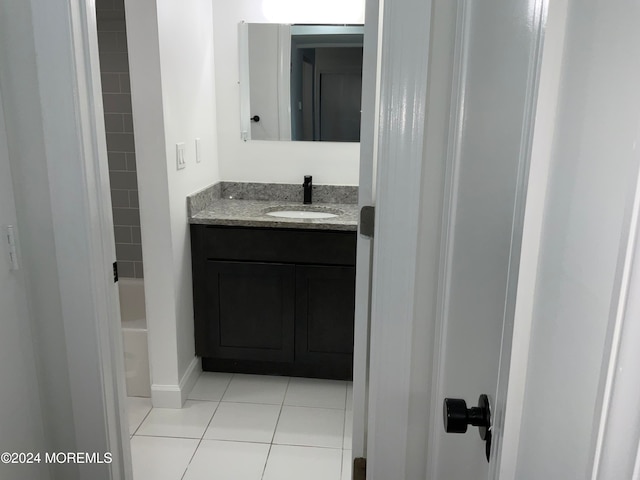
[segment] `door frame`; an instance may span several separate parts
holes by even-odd
[[[362,106],[358,201],[359,208],[375,206],[376,200],[377,146],[378,136],[380,60],[380,39],[382,29],[380,11],[380,0],[366,0],[363,54]],[[352,458],[367,457],[367,428],[368,410],[371,301],[373,238],[358,233],[356,255],[356,275],[354,325],[353,402]]]
[[[97,377],[89,370],[80,368],[69,377],[73,399],[91,399],[82,393],[90,392],[101,397],[103,410],[103,422],[90,416],[85,402],[75,400],[73,413],[78,447],[101,444],[113,455],[113,462],[109,467],[109,478],[116,480],[129,480],[133,478],[127,413],[124,356],[121,331],[118,291],[111,268],[116,259],[111,200],[99,61],[95,1],[71,0],[60,16],[48,16],[48,28],[58,31],[69,39],[68,49],[58,53],[68,56],[73,68],[57,74],[69,85],[73,85],[75,101],[72,107],[76,118],[74,147],[80,154],[79,165],[72,162],[59,162],[56,166],[63,179],[67,170],[81,169],[83,183],[51,197],[59,208],[72,203],[84,204],[73,223],[82,227],[88,234],[79,240],[88,251],[90,265],[81,273],[75,267],[79,259],[60,254],[57,259],[58,266],[84,275],[80,280],[91,286],[93,316],[81,319],[82,323],[90,325],[96,336],[90,340],[78,334],[67,336],[67,349],[75,352],[75,358],[69,360],[79,365],[95,365],[101,376]],[[68,224],[53,221],[54,231],[63,238]],[[42,99],[43,116],[57,116],[55,110]],[[61,292],[61,297],[72,303],[79,302],[72,291]],[[73,318],[65,321],[65,328],[74,329]],[[47,72],[46,61],[36,58],[39,69],[41,62]],[[53,145],[57,139],[45,138],[45,142]],[[97,351],[89,346],[96,344]],[[70,363],[70,370],[77,370]]]
[[[424,152],[425,108],[427,103],[428,53],[430,44],[432,0],[404,0],[392,2],[381,2],[378,63],[380,63],[379,108],[376,149],[376,203],[371,298],[367,435],[367,479],[412,478],[407,473],[407,454],[409,450],[410,393],[412,377],[411,339],[416,322],[414,307],[416,292],[416,263],[420,213],[422,165]],[[421,48],[406,48],[408,43]],[[396,252],[395,256],[383,253]],[[394,112],[392,105],[400,108]]]
[[[72,37],[72,52],[76,69],[70,73],[77,88],[76,114],[79,121],[78,130],[82,148],[86,183],[84,187],[92,207],[84,210],[86,216],[79,220],[94,230],[91,240],[92,264],[96,268],[92,284],[98,307],[103,309],[95,318],[100,353],[99,360],[107,430],[107,443],[114,456],[121,460],[111,470],[113,479],[133,480],[133,475],[126,400],[126,382],[118,289],[111,277],[109,266],[116,261],[110,186],[102,96],[95,2],[74,0],[70,2],[70,26]]]

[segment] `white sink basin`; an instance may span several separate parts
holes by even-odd
[[[295,209],[283,210],[285,209],[267,212],[266,211],[266,215],[282,218],[305,219],[322,219],[333,218],[338,216],[338,214],[325,211],[293,210]]]

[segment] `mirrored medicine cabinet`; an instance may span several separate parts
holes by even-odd
[[[359,142],[361,109],[363,42],[364,27],[360,25],[299,25],[252,23],[240,23],[239,30],[241,136],[243,140]]]

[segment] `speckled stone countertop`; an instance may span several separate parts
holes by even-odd
[[[235,183],[224,182],[207,188],[188,197],[187,202],[190,224],[197,224],[244,226],[276,228],[289,228],[356,231],[358,222],[357,187],[329,186],[313,186],[313,205],[302,205],[302,185]],[[326,212],[337,214],[336,217],[320,219],[285,218],[269,216],[267,212],[293,209]]]

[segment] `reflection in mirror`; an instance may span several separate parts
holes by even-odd
[[[241,86],[241,127],[243,140],[292,140],[346,142],[359,142],[360,129],[363,38],[363,26],[250,24],[240,24]]]

